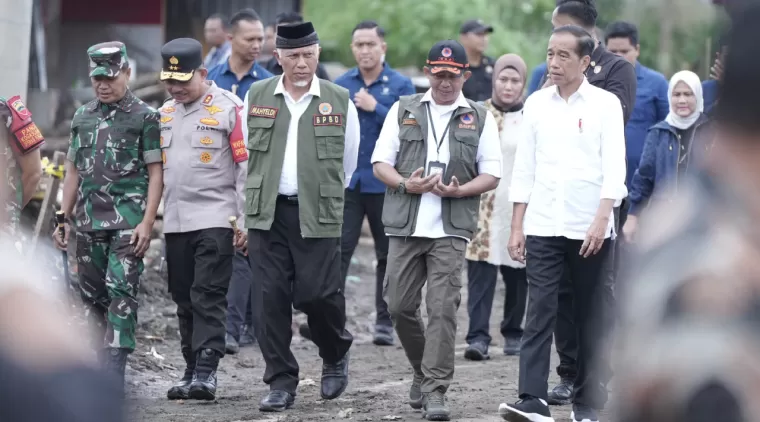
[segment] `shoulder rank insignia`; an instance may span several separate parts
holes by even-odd
[[[160,120],[161,123],[167,123],[172,120],[173,120],[173,117],[167,116],[162,116]]]
[[[212,103],[214,98],[214,94],[207,94],[204,98],[202,102],[202,103],[204,106],[213,104]]]
[[[176,111],[175,107],[171,106],[166,106],[168,107],[161,108],[160,111],[168,114],[173,113]]]

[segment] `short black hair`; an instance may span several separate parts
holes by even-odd
[[[561,14],[569,16],[576,20],[585,28],[592,28],[596,25],[596,21],[598,14],[595,6],[593,0],[559,0],[557,3],[557,14]]]
[[[261,21],[261,18],[255,10],[251,8],[246,8],[239,11],[232,16],[229,23],[230,27],[235,28],[237,27],[238,23],[242,21],[253,22]]]
[[[302,15],[296,12],[282,12],[276,16],[275,21],[275,26],[286,24],[301,23],[304,21]]]
[[[595,44],[593,38],[589,32],[583,28],[575,25],[567,25],[556,28],[552,32],[552,34],[568,33],[576,37],[577,41],[576,52],[579,56],[579,57],[590,56],[595,48]]]
[[[724,70],[718,91],[718,100],[715,106],[715,117],[719,123],[748,134],[756,136],[760,129],[760,110],[757,106],[757,92],[760,92],[760,58],[757,54],[757,40],[760,36],[760,26],[756,23],[760,21],[760,4],[745,6],[742,12],[734,17],[730,32],[726,35],[727,49],[723,63]]]
[[[372,20],[364,20],[355,26],[352,32],[352,36],[357,30],[370,29],[375,29],[378,36],[383,39],[385,38],[385,31],[376,21]]]
[[[226,15],[219,13],[215,13],[211,15],[205,20],[211,20],[218,19],[221,21],[222,25],[225,30],[229,28],[229,23]]]
[[[606,44],[610,38],[628,38],[633,46],[639,45],[639,35],[638,28],[632,23],[624,21],[616,21],[607,26],[605,33],[605,42]]]

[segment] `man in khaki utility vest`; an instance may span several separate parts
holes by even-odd
[[[230,227],[230,216],[242,220],[248,155],[242,133],[243,118],[242,103],[238,97],[206,79],[207,71],[203,66],[201,45],[196,39],[180,38],[166,43],[162,49],[163,67],[160,77],[172,98],[161,107],[161,141],[164,181],[164,227],[170,293],[177,306],[182,353],[187,365],[183,378],[168,391],[168,399],[186,399],[215,400],[217,385],[216,372],[220,359],[225,353],[226,296],[232,273],[235,246],[244,249],[246,234]]]
[[[318,347],[323,360],[321,395],[324,399],[333,399],[341,395],[347,386],[349,351],[353,338],[346,328],[344,286],[340,269],[340,241],[343,217],[344,192],[356,167],[360,137],[358,114],[347,90],[315,76],[320,51],[317,34],[310,22],[278,26],[275,54],[284,71],[283,75],[254,83],[246,96],[247,125],[244,129],[249,155],[245,213],[252,269],[257,278],[252,287],[252,308],[258,315],[257,336],[266,365],[264,380],[270,387],[270,392],[260,403],[261,411],[282,411],[293,405],[299,378],[298,364],[290,350],[292,314],[291,306],[306,313],[313,341]]]
[[[414,371],[409,404],[416,409],[424,407],[427,420],[450,420],[444,397],[454,374],[456,313],[460,303],[461,276],[466,245],[476,231],[480,195],[497,187],[501,176],[501,152],[498,130],[493,116],[482,106],[465,98],[461,90],[470,73],[466,52],[457,41],[448,40],[437,43],[430,51],[425,72],[432,86],[426,93],[402,97],[389,111],[372,157],[375,175],[387,185],[383,211],[383,223],[390,238],[386,278],[386,298],[396,331]],[[420,318],[421,291],[427,280],[428,330]]]

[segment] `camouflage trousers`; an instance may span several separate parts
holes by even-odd
[[[145,270],[143,260],[133,253],[133,246],[129,244],[133,230],[103,230],[105,231],[76,232],[78,271],[82,297],[90,324],[94,332],[93,346],[97,350],[106,347],[134,350],[136,345],[135,333],[137,324],[138,303],[137,298],[141,273]]]

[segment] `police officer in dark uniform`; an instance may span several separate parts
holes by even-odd
[[[478,102],[487,100],[491,97],[492,89],[492,82],[494,59],[485,55],[485,51],[488,45],[488,35],[493,32],[493,27],[484,24],[482,20],[476,19],[465,21],[460,28],[460,42],[465,48],[472,75],[464,84],[462,92],[466,98]]]

